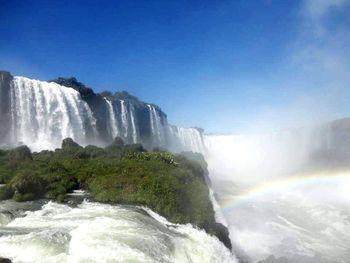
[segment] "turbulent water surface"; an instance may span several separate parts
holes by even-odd
[[[175,225],[168,222],[163,218],[146,208],[107,205],[85,201],[75,206],[50,202],[43,205],[34,203],[19,204],[10,201],[0,203],[0,255],[11,259],[15,262],[135,262],[201,262],[236,262],[232,255],[218,239],[207,234],[203,231],[194,228],[190,225]],[[31,211],[26,211],[23,206],[31,209]]]

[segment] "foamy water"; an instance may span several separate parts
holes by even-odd
[[[148,262],[219,262],[237,262],[230,251],[215,237],[210,236],[203,231],[196,229],[190,225],[176,225],[169,223],[166,219],[147,209],[121,206],[114,206],[88,202],[84,202],[76,207],[50,202],[42,206],[40,210],[24,212],[23,217],[6,217],[6,213],[1,212],[7,220],[2,220],[0,230],[0,256],[9,258],[16,262]],[[0,204],[3,208],[8,204],[4,202]]]

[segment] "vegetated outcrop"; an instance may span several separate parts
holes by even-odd
[[[86,189],[94,201],[115,204],[142,205],[147,206],[174,223],[190,223],[218,237],[225,245],[231,249],[231,245],[226,228],[215,222],[214,210],[209,195],[209,189],[206,182],[207,171],[205,162],[201,154],[193,154],[188,152],[184,154],[173,154],[164,150],[147,151],[141,144],[125,144],[121,138],[117,137],[111,144],[104,148],[93,146],[82,147],[70,138],[63,139],[61,148],[54,151],[44,151],[31,153],[27,147],[23,146],[10,150],[0,150],[0,182],[7,185],[0,188],[0,199],[7,199],[12,198],[18,201],[24,201],[45,198],[63,202],[67,193],[77,189]]]

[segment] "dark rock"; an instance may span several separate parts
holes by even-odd
[[[12,263],[12,261],[10,259],[6,258],[4,258],[0,257],[0,263]]]
[[[116,147],[120,148],[124,147],[124,142],[122,138],[120,137],[116,137],[110,146],[111,147]]]
[[[124,142],[120,137],[116,137],[112,143],[104,149],[107,151],[109,155],[119,158],[121,157],[123,152],[124,146]]]
[[[141,152],[146,152],[146,149],[141,145],[143,144],[128,144],[130,145],[125,145],[124,148],[124,155],[132,153]]]
[[[20,146],[14,149],[9,151],[9,159],[11,159],[13,161],[19,161],[17,162],[26,161],[32,161],[33,159],[30,149],[27,146],[23,145],[25,146]]]
[[[83,83],[79,82],[75,77],[68,78],[64,78],[60,77],[58,79],[52,80],[48,82],[54,82],[58,84],[63,86],[70,87],[78,91],[81,95],[83,99],[85,99],[87,98],[95,95],[94,91],[90,88],[86,87]]]
[[[5,71],[0,71],[0,124],[1,122],[0,129],[0,146],[1,146],[10,142],[11,140],[11,128],[10,130],[11,124],[11,108],[10,101],[11,101],[10,97],[11,85],[13,77],[12,76],[9,72]]]
[[[218,238],[228,249],[232,250],[232,245],[231,241],[229,237],[229,232],[227,228],[228,227],[226,227],[220,223],[214,223],[216,224],[212,225],[212,229],[214,229],[215,233],[215,234]]]
[[[0,200],[6,200],[12,198],[13,194],[14,194],[13,190],[9,187],[7,186],[3,186],[5,187],[0,187]],[[1,263],[1,260],[0,262]]]
[[[88,158],[96,158],[100,156],[105,156],[106,153],[104,149],[98,147],[93,145],[88,145],[83,149],[79,152],[83,152],[84,155]]]
[[[62,149],[65,150],[71,149],[74,148],[81,148],[81,146],[77,143],[72,140],[74,139],[68,138],[67,138],[63,140],[62,143]]]

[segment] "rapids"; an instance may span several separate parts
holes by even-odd
[[[210,263],[214,262],[221,263],[237,262],[228,249],[215,237],[210,236],[203,231],[195,228],[190,225],[174,225],[147,208],[128,206],[115,206],[85,201],[77,205],[72,206],[50,202],[29,211],[25,211],[21,208],[19,214],[10,216],[8,211],[19,211],[14,209],[15,203],[10,201],[0,203],[0,255],[11,259],[15,262],[41,262],[45,263],[56,262],[147,262],[174,262],[183,263],[187,262]]]

